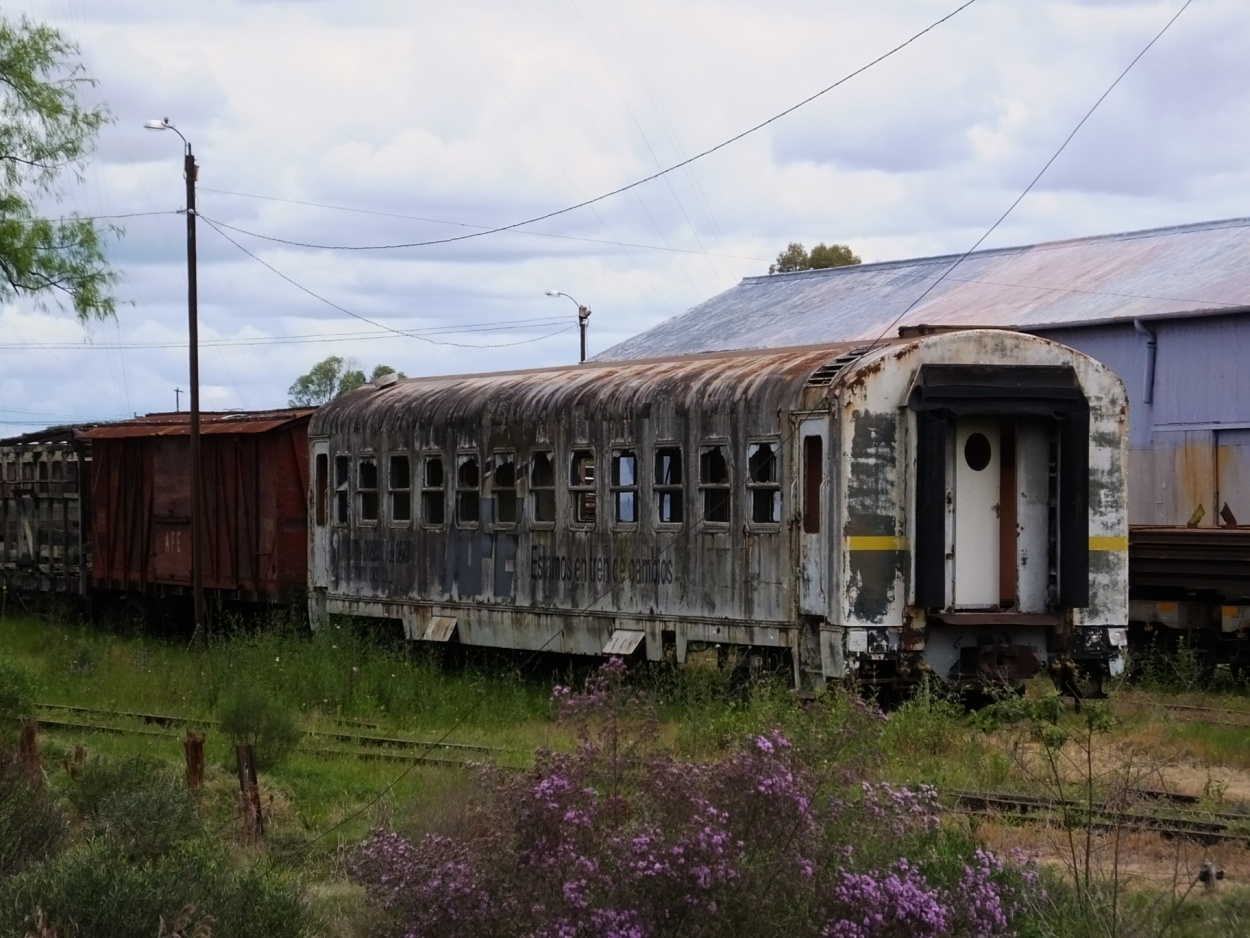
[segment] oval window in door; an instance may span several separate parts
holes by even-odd
[[[974,471],[982,471],[989,465],[992,455],[990,443],[985,435],[978,432],[970,435],[965,442],[964,454],[967,465]]]

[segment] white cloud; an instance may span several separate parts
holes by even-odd
[[[123,221],[128,234],[112,255],[124,278],[118,323],[84,331],[69,315],[38,315],[26,301],[0,311],[0,432],[77,415],[111,416],[172,407],[175,387],[186,386],[186,269],[180,139],[141,130],[144,119],[169,116],[192,142],[200,168],[199,208],[204,217],[297,242],[361,245],[441,239],[538,215],[600,194],[716,144],[839,79],[954,8],[956,0],[901,0],[887,5],[801,0],[571,5],[564,0],[294,2],[290,0],[212,0],[190,5],[151,0],[24,0],[8,10],[53,23],[77,41],[117,121],[102,133],[97,157],[62,206],[90,214],[167,213]],[[868,260],[965,250],[1005,210],[1103,90],[1180,5],[1159,0],[980,0],[902,52],[769,127],[661,180],[517,232],[390,252],[312,251],[226,232],[248,250],[320,297],[393,329],[424,330],[443,345],[389,336],[298,289],[200,223],[197,231],[204,405],[229,409],[280,405],[293,378],[330,353],[352,355],[367,368],[382,360],[411,374],[485,370],[573,362],[578,351],[574,308],[542,291],[561,289],[591,306],[591,351],[608,346],[759,272],[788,241],[846,241]],[[1250,32],[1240,0],[1208,0],[1192,6],[1118,87],[990,243],[998,245],[1250,214],[1244,62],[1250,53]],[[349,207],[355,212],[231,195],[214,190]],[[499,332],[465,324],[515,323]]]

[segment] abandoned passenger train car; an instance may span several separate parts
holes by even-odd
[[[350,393],[317,411],[310,426],[310,614],[315,628],[331,613],[399,619],[412,639],[588,654],[634,652],[683,661],[692,642],[784,652],[801,687],[851,675],[883,683],[912,684],[927,670],[958,684],[1021,680],[1041,669],[1118,670],[1127,617],[1126,406],[1121,381],[1093,359],[1042,338],[999,331],[972,331],[889,341],[870,349],[832,346],[601,364],[522,372],[400,380]]]

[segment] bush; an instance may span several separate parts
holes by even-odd
[[[157,935],[161,922],[170,925],[192,909],[200,920],[211,916],[214,934],[226,936],[264,936],[268,938],[299,938],[310,931],[299,884],[288,876],[256,867],[235,869],[221,846],[203,840],[187,841],[165,857],[142,862],[131,862],[105,841],[97,840],[0,884],[0,938],[22,938],[41,911],[46,926],[59,934],[111,938]]]
[[[268,768],[281,763],[298,743],[302,735],[294,714],[263,691],[249,685],[240,685],[227,692],[218,706],[218,716],[223,730],[231,739],[234,745],[252,745],[257,767]]]
[[[6,657],[0,657],[0,725],[7,731],[19,720],[33,715],[39,690],[39,685],[36,677],[32,672]]]
[[[347,870],[391,916],[392,934],[434,936],[481,934],[504,936],[830,935],[845,938],[1008,934],[1013,926],[1022,879],[993,856],[938,828],[936,791],[848,782],[884,725],[879,712],[840,697],[815,705],[790,737],[775,730],[742,738],[715,762],[675,760],[654,745],[657,728],[646,699],[624,687],[624,664],[613,660],[578,693],[557,687],[554,698],[558,713],[578,730],[579,745],[573,753],[539,752],[535,769],[521,777],[488,771],[475,820],[460,837],[431,833],[413,838],[380,829],[348,854]]]
[[[0,752],[0,882],[30,866],[56,854],[64,843],[68,832],[66,818],[45,792],[32,790],[13,765],[5,764],[5,756]]]
[[[116,759],[91,758],[85,763],[77,777],[72,779],[67,792],[67,796],[72,806],[86,819],[90,821],[98,816],[103,802],[118,792],[133,791],[144,787],[156,779],[173,779],[173,774],[168,764],[151,756],[132,754]]]

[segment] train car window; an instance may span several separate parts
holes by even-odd
[[[442,526],[445,522],[445,479],[442,455],[429,455],[424,458],[422,481],[422,518],[424,523],[431,526]]]
[[[823,438],[819,436],[806,436],[803,440],[804,479],[803,488],[803,531],[810,534],[821,533],[821,500],[820,493],[823,470]]]
[[[340,455],[335,457],[335,523],[340,524],[348,524],[348,519],[349,494],[348,490],[350,470],[350,458],[344,455]]]
[[[751,521],[756,524],[780,524],[782,501],[780,467],[780,444],[776,442],[757,442],[748,444],[747,452],[748,472],[747,486],[751,503]]]
[[[657,521],[661,524],[680,524],[683,520],[683,474],[682,451],[679,446],[657,446],[655,453],[655,466],[654,489],[657,511]]]
[[[494,502],[494,522],[501,525],[515,525],[518,519],[517,478],[515,455],[510,452],[495,452],[493,466],[490,470],[490,480],[492,495]]]
[[[552,452],[548,451],[533,451],[531,455],[531,462],[529,478],[529,488],[532,502],[533,520],[540,523],[552,523],[556,520],[555,469]]]
[[[378,469],[376,459],[372,457],[360,457],[358,464],[357,493],[358,523],[376,522],[379,516],[378,487]]]
[[[730,519],[730,478],[727,454],[727,447],[723,444],[703,445],[700,450],[700,489],[702,493],[703,509],[703,517],[705,521],[717,523],[728,523]]]
[[[388,478],[390,519],[392,523],[408,523],[411,519],[411,470],[409,457],[404,453],[390,456]]]
[[[478,524],[480,513],[480,494],[481,476],[477,454],[460,454],[457,459],[456,492],[456,523],[462,526],[471,526]]]
[[[328,492],[329,484],[328,455],[320,452],[316,457],[315,482],[315,524],[323,527],[328,521]]]
[[[573,450],[570,466],[570,479],[569,486],[574,505],[574,521],[580,524],[594,524],[597,514],[596,492],[595,488],[596,476],[594,454],[590,449]]]
[[[621,449],[613,451],[611,463],[611,486],[615,521],[619,523],[632,524],[638,521],[637,457],[634,450]]]

